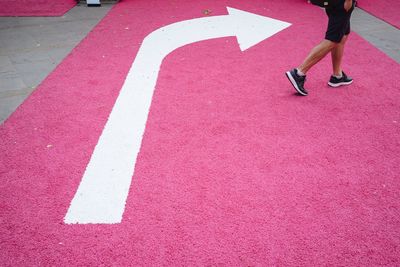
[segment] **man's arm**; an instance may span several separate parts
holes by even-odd
[[[353,2],[353,0],[345,0],[344,4],[344,8],[347,12],[351,9]]]

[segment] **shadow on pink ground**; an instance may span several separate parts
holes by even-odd
[[[48,16],[62,16],[73,7],[77,4],[77,0],[15,0],[0,0],[0,16],[27,16],[31,17]]]
[[[97,26],[0,128],[0,220],[0,262],[7,266],[36,265],[77,265],[158,266],[162,265],[291,266],[353,266],[400,265],[400,178],[400,116],[399,65],[354,33],[350,35],[343,68],[355,81],[351,86],[333,89],[326,85],[332,70],[328,57],[310,72],[306,85],[310,94],[306,97],[298,97],[284,75],[285,71],[298,64],[324,35],[326,24],[325,14],[316,7],[290,1],[187,1],[125,0],[118,3]],[[113,225],[64,225],[63,220],[120,89],[144,37],[154,30],[171,23],[206,16],[227,15],[226,6],[290,22],[292,26],[242,53],[234,37],[215,39],[187,45],[171,53],[163,62],[153,100],[122,223]]]

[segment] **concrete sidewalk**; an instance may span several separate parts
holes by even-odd
[[[88,7],[83,4],[79,4],[61,17],[0,17],[0,123],[2,123],[30,94],[43,80],[96,25],[107,13],[111,8],[113,4],[104,4],[100,7]]]
[[[0,123],[7,119],[41,82],[47,76],[111,9],[112,4],[104,4],[100,7],[88,7],[83,4],[79,4],[62,17],[0,17]],[[352,29],[390,57],[400,64],[400,35],[398,29],[376,18],[360,9],[356,9],[352,18]]]

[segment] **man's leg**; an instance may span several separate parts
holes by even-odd
[[[306,74],[311,67],[312,67],[325,57],[328,53],[334,50],[338,45],[339,44],[326,39],[321,42],[321,43],[314,47],[304,61],[297,69],[304,74]]]
[[[298,93],[302,95],[308,95],[307,91],[304,87],[305,80],[305,76],[308,70],[317,63],[323,58],[339,44],[325,39],[321,43],[314,47],[301,65],[296,69],[291,70],[286,72],[286,75],[289,80]]]
[[[352,84],[353,80],[352,78],[347,76],[342,70],[341,66],[343,57],[345,44],[347,40],[348,36],[348,34],[343,36],[340,43],[331,51],[333,74],[330,78],[328,85],[332,87],[338,87],[343,85],[347,85]]]
[[[341,76],[342,74],[341,63],[342,65],[342,60],[344,52],[344,47],[348,37],[348,35],[345,35],[337,46],[332,49],[331,54],[333,71],[333,75],[337,76]]]

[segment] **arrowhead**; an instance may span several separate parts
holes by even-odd
[[[231,17],[234,24],[237,39],[241,50],[243,51],[257,44],[267,38],[292,25],[289,23],[267,17],[258,15],[233,8],[227,7],[230,18]]]

